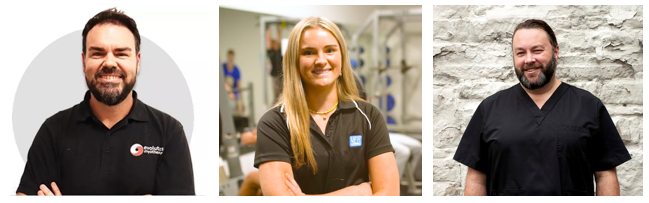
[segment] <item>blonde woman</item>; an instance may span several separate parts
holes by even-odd
[[[276,105],[262,116],[258,125],[258,139],[254,165],[258,169],[263,195],[399,195],[399,181],[398,172],[386,125],[378,109],[360,98],[356,87],[343,36],[337,26],[326,18],[318,17],[311,17],[300,21],[290,33],[288,47],[283,60],[283,91]]]

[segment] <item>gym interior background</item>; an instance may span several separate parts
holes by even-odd
[[[231,142],[223,141],[221,157],[220,195],[236,195],[236,190],[242,179],[251,171],[258,170],[253,167],[254,147],[246,147],[235,141],[240,132],[254,128],[262,115],[275,103],[274,99],[272,78],[269,73],[270,63],[266,54],[265,28],[269,26],[273,40],[277,34],[277,25],[282,29],[282,52],[284,52],[288,37],[293,27],[300,19],[310,16],[323,16],[338,24],[345,38],[355,72],[359,74],[363,80],[371,103],[382,109],[390,131],[405,134],[422,141],[422,29],[421,6],[368,6],[220,6],[219,11],[219,71],[222,79],[222,64],[227,60],[228,49],[235,52],[234,62],[241,72],[240,89],[240,96],[245,108],[234,120],[236,126],[230,138]],[[421,195],[421,159],[409,161],[417,162],[416,167],[406,170],[408,174],[402,177],[402,195]],[[220,112],[222,119],[237,114],[236,110],[221,99]],[[229,115],[224,116],[224,108],[229,108]],[[233,163],[241,167],[229,166]],[[250,128],[244,130],[242,125]],[[222,125],[227,126],[229,122]]]
[[[511,40],[513,31],[517,24],[529,18],[543,19],[553,28],[560,48],[556,75],[559,80],[589,91],[602,100],[617,128],[632,158],[616,168],[620,185],[620,194],[624,196],[643,194],[643,47],[643,6],[433,6],[434,55],[433,60],[433,135],[433,187],[434,195],[463,195],[467,167],[452,159],[466,127],[480,102],[488,96],[519,82],[515,77],[512,62]]]

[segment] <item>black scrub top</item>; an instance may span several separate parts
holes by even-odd
[[[365,182],[369,182],[368,160],[373,157],[388,152],[394,152],[389,137],[386,124],[379,109],[364,101],[349,102],[339,101],[339,107],[330,117],[328,121],[325,134],[323,134],[313,119],[310,119],[310,137],[314,156],[317,166],[317,173],[313,174],[312,168],[304,165],[298,169],[293,167],[294,178],[304,194],[322,194],[332,192],[352,185],[356,185]],[[257,133],[258,137],[254,163],[254,167],[258,168],[261,164],[271,161],[280,161],[287,162],[294,166],[294,158],[291,146],[289,131],[282,106],[267,111],[259,121]]]
[[[29,150],[26,166],[17,191],[30,195],[36,195],[40,184],[46,184],[51,191],[50,182],[56,182],[63,195],[141,195],[145,194],[162,195],[182,194],[195,195],[191,157],[187,141],[181,123],[169,115],[145,104],[137,98],[137,93],[133,91],[133,105],[126,117],[109,129],[93,114],[89,104],[90,92],[88,91],[80,104],[59,112],[45,120],[35,137]]]
[[[593,172],[611,169],[631,159],[609,114],[600,100],[589,92],[562,82],[540,110],[519,83],[485,99],[478,107],[464,133],[454,157],[455,160],[469,167],[485,173],[487,177],[487,195],[594,195]]]

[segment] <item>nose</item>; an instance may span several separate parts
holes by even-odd
[[[534,63],[535,61],[534,56],[533,58],[532,54],[527,54],[525,59],[525,63],[528,64]]]
[[[106,54],[108,55],[104,58],[104,62],[103,66],[108,67],[117,67],[116,61],[115,57],[111,54]]]
[[[315,61],[315,65],[318,67],[324,67],[322,66],[326,65],[327,61],[324,55],[324,53],[320,52],[319,52]]]

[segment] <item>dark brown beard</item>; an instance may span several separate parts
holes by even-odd
[[[119,69],[115,67],[109,68],[105,68],[103,67],[96,73],[94,78],[90,80],[86,78],[86,83],[90,91],[95,98],[100,102],[104,104],[109,106],[113,106],[118,104],[125,100],[132,90],[134,86],[136,81],[135,77],[130,81],[126,81],[126,77],[124,73]],[[120,90],[115,91],[107,90],[102,90],[101,87],[109,88],[113,88],[116,84],[108,83],[100,83],[97,79],[103,74],[116,74],[120,76],[124,82],[124,87]]]

